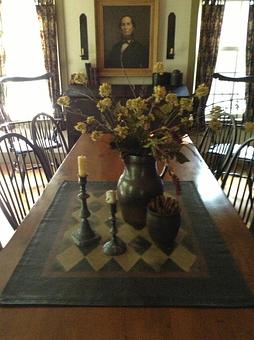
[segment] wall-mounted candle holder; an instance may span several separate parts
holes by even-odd
[[[168,17],[168,25],[167,44],[167,59],[174,59],[175,53],[175,29],[176,17],[174,13],[172,12],[171,12]]]
[[[87,19],[86,15],[82,13],[79,18],[80,26],[80,40],[81,50],[81,54],[80,56],[82,60],[88,60],[89,58],[88,43],[87,24]]]

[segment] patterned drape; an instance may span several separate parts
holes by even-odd
[[[0,77],[4,75],[5,75],[5,52],[4,47],[2,42],[3,34],[2,22],[1,15],[2,11],[1,8],[2,4],[2,0],[0,0]],[[3,106],[5,97],[4,94],[4,87],[1,83],[0,88],[0,123],[2,123],[4,121],[5,117],[3,111]]]
[[[254,75],[254,0],[250,0],[248,21],[247,32],[246,55],[246,74],[249,75]],[[252,83],[247,83],[246,90],[247,104],[246,109],[246,113],[244,119],[244,120],[253,121],[254,119],[254,84]]]
[[[51,72],[53,75],[53,79],[50,83],[50,92],[53,103],[55,103],[60,94],[59,78],[58,59],[57,37],[56,22],[56,11],[55,0],[35,0],[36,4],[36,8],[40,24],[41,36],[42,44],[44,55],[45,61],[45,65],[47,72]]]
[[[210,89],[212,82],[212,77],[215,68],[217,57],[223,17],[225,1],[223,0],[202,0],[202,13],[201,24],[200,39],[198,55],[196,78],[196,87],[200,84],[205,83]],[[199,123],[204,126],[204,112],[199,112],[200,117],[199,118]],[[207,97],[204,101],[202,106],[205,107]]]

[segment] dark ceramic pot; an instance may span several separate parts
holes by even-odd
[[[179,213],[174,215],[161,215],[149,209],[147,211],[147,225],[149,233],[152,239],[157,246],[163,250],[166,250],[172,247],[175,239],[177,235],[181,222],[181,218]]]
[[[117,194],[120,208],[124,221],[131,225],[137,229],[142,229],[146,224],[146,211],[148,202],[154,197],[163,193],[163,182],[161,177],[157,172],[155,159],[150,156],[127,156],[124,160],[124,170],[118,181],[117,188]]]
[[[153,85],[154,86],[160,85],[161,86],[165,86],[167,89],[170,85],[171,74],[167,72],[163,72],[165,73],[153,73],[152,77]]]

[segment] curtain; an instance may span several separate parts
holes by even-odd
[[[249,75],[254,75],[254,0],[250,1],[249,9],[249,13],[247,29],[246,55],[246,74]],[[245,121],[253,121],[254,119],[254,84],[252,83],[246,83],[246,96],[247,100],[246,107],[246,112],[244,118]]]
[[[57,39],[56,16],[56,11],[55,0],[35,0],[36,4],[36,8],[40,25],[41,38],[44,55],[45,61],[45,65],[47,72],[51,72],[53,74],[53,78],[49,85],[51,98],[55,105],[56,101],[60,94],[59,70],[58,67],[58,52]]]
[[[213,75],[216,63],[218,51],[222,22],[223,18],[225,1],[223,0],[202,0],[202,15],[201,20],[200,41],[199,46],[197,66],[196,77],[196,87],[200,84],[205,83],[210,89],[212,82],[212,75]],[[203,128],[205,124],[204,109],[208,96],[203,98],[202,106],[199,106],[198,119],[198,123],[201,128]]]
[[[2,12],[2,0],[0,0],[0,77],[4,76],[5,74],[5,52],[3,44],[3,31],[1,14]],[[1,83],[0,85],[0,123],[4,122],[6,118],[5,113],[3,107],[5,100],[4,89],[4,87]]]

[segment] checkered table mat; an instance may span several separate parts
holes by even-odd
[[[118,232],[117,235],[127,246],[127,250],[124,254],[116,256],[109,256],[104,254],[103,250],[103,246],[111,237],[110,229],[111,227],[109,205],[105,203],[105,192],[99,190],[90,192],[89,191],[88,206],[91,215],[88,220],[93,230],[102,237],[100,242],[92,246],[81,248],[75,245],[72,238],[72,234],[80,228],[80,203],[78,198],[72,215],[72,224],[62,226],[66,228],[63,236],[63,240],[58,245],[56,257],[56,261],[64,271],[78,270],[78,267],[83,270],[99,272],[117,271],[132,272],[158,272],[162,271],[171,272],[182,270],[187,272],[191,270],[198,271],[200,265],[191,235],[191,229],[186,226],[183,220],[180,228],[173,248],[166,253],[158,248],[154,243],[149,234],[147,226],[141,230],[137,230],[123,221],[119,209],[116,215]]]

